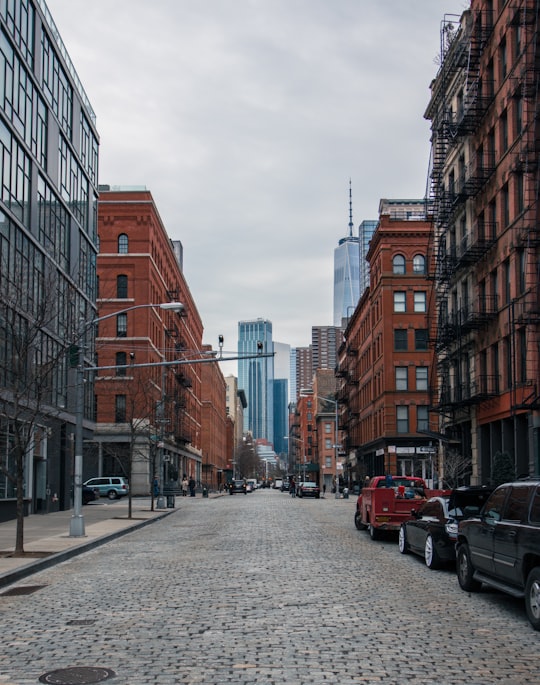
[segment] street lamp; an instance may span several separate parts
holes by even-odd
[[[84,367],[84,356],[83,345],[79,344],[76,380],[75,441],[74,476],[74,509],[70,522],[69,537],[85,537],[85,531],[84,518],[82,512],[82,488],[83,466],[83,428],[84,406],[84,376],[85,370],[94,371],[100,367]],[[82,323],[79,330],[79,342],[81,342],[86,330],[92,326],[102,321],[133,310],[143,308],[159,308],[164,310],[181,311],[185,306],[179,302],[168,302],[157,304],[145,304],[135,305]]]

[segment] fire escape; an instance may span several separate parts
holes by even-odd
[[[467,208],[492,176],[494,169],[494,151],[480,149],[466,159],[464,145],[476,131],[493,100],[493,85],[480,80],[480,58],[492,28],[479,14],[475,20],[468,14],[456,30],[454,17],[444,19],[441,34],[441,64],[431,106],[432,130],[432,159],[429,204],[434,223],[432,238],[435,269],[436,302],[435,315],[430,322],[430,339],[436,351],[430,387],[438,389],[438,397],[432,397],[432,408],[449,417],[452,425],[458,412],[461,420],[468,418],[470,406],[485,399],[495,392],[495,380],[484,372],[474,373],[470,367],[474,349],[475,334],[493,320],[497,312],[496,298],[482,293],[474,298],[467,292],[456,293],[467,273],[486,256],[495,242],[495,225],[481,217],[470,227],[466,226]],[[462,221],[462,231],[458,234],[455,225]],[[455,162],[450,169],[449,159]]]

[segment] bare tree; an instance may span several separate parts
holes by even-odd
[[[28,265],[9,270],[1,269],[0,280],[0,473],[16,496],[16,530],[15,555],[24,556],[25,472],[26,459],[47,427],[48,420],[58,412],[58,393],[66,391],[68,357],[66,340],[67,324],[65,316],[58,317],[59,302],[66,304],[66,295],[56,274],[45,278],[44,269],[35,268],[30,275]]]
[[[452,489],[464,484],[472,472],[471,459],[464,456],[457,450],[451,449],[444,455],[444,471],[443,478],[445,487]]]

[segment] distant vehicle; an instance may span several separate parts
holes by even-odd
[[[318,485],[313,482],[306,481],[299,484],[296,489],[296,495],[299,497],[311,497],[320,498],[320,490]]]
[[[98,492],[100,496],[105,496],[112,500],[128,495],[129,491],[129,485],[127,479],[123,477],[114,476],[112,477],[102,477],[92,478],[86,481],[84,485]]]
[[[229,488],[229,494],[232,495],[236,493],[240,493],[247,494],[247,489],[246,482],[241,479],[237,479],[230,482]]]
[[[399,551],[403,554],[411,552],[424,558],[426,565],[431,569],[436,569],[446,564],[455,562],[455,544],[457,539],[458,525],[459,521],[477,515],[494,488],[466,486],[452,490],[449,497],[436,496],[429,499],[416,510],[411,510],[412,518],[402,523],[399,532]]]
[[[283,481],[282,479],[275,479],[273,485],[273,489],[277,489],[281,490],[282,489]]]
[[[258,487],[257,480],[255,479],[247,479],[246,483],[247,483],[248,488],[250,488],[249,492],[250,491],[255,491]]]
[[[83,505],[85,505],[92,501],[98,500],[99,496],[96,490],[85,485],[82,485],[82,501]]]
[[[478,516],[459,523],[458,530],[456,567],[459,584],[466,592],[479,591],[483,584],[518,598],[524,598],[527,617],[535,630],[540,630],[540,478],[503,484],[494,490]]]

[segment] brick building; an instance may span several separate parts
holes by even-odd
[[[202,431],[201,436],[202,458],[202,477],[204,485],[211,489],[218,489],[223,482],[223,475],[228,463],[227,442],[227,432],[228,428],[226,408],[226,397],[227,385],[218,363],[201,364]],[[208,345],[204,345],[202,349],[210,352],[212,348]]]
[[[98,372],[95,383],[96,427],[93,446],[87,448],[85,456],[85,477],[103,474],[129,474],[133,494],[147,494],[155,477],[162,488],[176,482],[184,473],[200,482],[202,478],[203,439],[202,434],[202,390],[203,364],[167,364],[174,360],[192,360],[201,358],[203,325],[183,274],[181,244],[169,239],[150,192],[144,189],[124,189],[101,186],[98,217],[99,249],[97,267],[99,282],[98,317],[108,317],[99,324],[96,341],[98,367],[112,367]],[[148,306],[181,301],[184,309],[180,312]],[[157,364],[149,368],[143,364]]]
[[[538,196],[539,188],[539,17],[537,0],[474,0],[459,21],[445,17],[441,30],[441,66],[431,86],[431,99],[425,115],[431,121],[432,137],[431,199],[434,222],[433,244],[437,305],[431,328],[437,354],[436,374],[439,380],[439,392],[432,402],[440,417],[440,433],[453,441],[467,465],[473,483],[489,483],[496,453],[507,453],[514,463],[516,475],[538,473],[540,469],[540,229]]]
[[[370,272],[370,287],[366,289],[344,333],[344,341],[339,351],[338,374],[339,429],[343,431],[343,449],[346,455],[346,475],[349,482],[362,482],[366,476],[386,473],[416,475],[432,478],[434,474],[434,449],[431,437],[423,432],[437,427],[436,421],[430,418],[429,374],[433,354],[428,345],[428,316],[434,306],[433,283],[428,277],[428,251],[431,233],[431,222],[426,220],[423,201],[381,201],[379,224],[373,236],[367,256]]]

